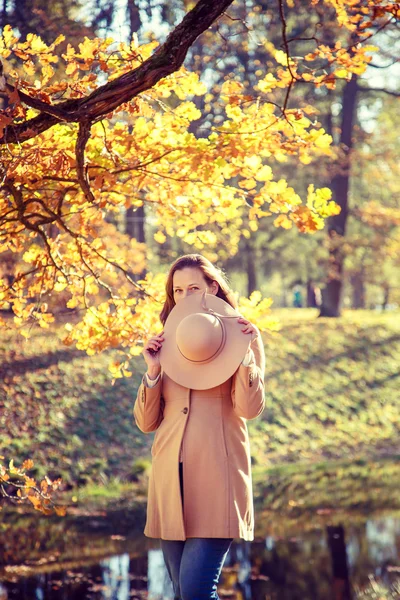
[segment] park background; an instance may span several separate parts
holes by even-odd
[[[152,435],[142,435],[131,417],[136,390],[145,367],[140,352],[143,339],[156,329],[165,272],[176,256],[199,251],[223,269],[240,298],[241,311],[262,329],[266,355],[266,410],[250,425],[256,512],[256,543],[233,548],[222,584],[225,597],[299,599],[400,598],[399,437],[400,282],[399,138],[398,133],[399,41],[391,3],[367,2],[235,2],[190,45],[182,69],[133,99],[106,111],[80,147],[75,147],[77,119],[25,135],[21,123],[37,117],[58,118],[44,106],[81,98],[149,58],[193,5],[185,2],[70,3],[27,1],[3,3],[0,51],[8,86],[1,94],[2,182],[0,193],[1,262],[0,413],[1,438],[0,597],[30,597],[40,589],[45,597],[141,597],[152,584],[155,598],[162,585],[156,544],[144,552],[143,527]],[[60,201],[71,210],[65,221],[83,240],[78,253],[55,218]],[[122,48],[99,38],[127,44]],[[368,58],[359,50],[369,44]]]

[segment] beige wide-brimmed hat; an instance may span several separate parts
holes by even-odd
[[[163,370],[172,380],[181,385],[196,390],[208,389],[219,385],[231,377],[237,369],[245,356],[252,337],[242,332],[243,325],[236,321],[241,315],[225,301],[216,296],[204,292],[200,294],[193,294],[179,301],[171,311],[165,323],[164,330],[164,341],[160,351],[160,363]]]

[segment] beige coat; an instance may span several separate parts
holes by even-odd
[[[206,390],[190,390],[174,382],[164,372],[155,387],[149,388],[142,382],[139,388],[133,412],[137,426],[145,433],[157,430],[152,447],[152,465],[149,482],[146,526],[144,532],[146,536],[168,540],[184,540],[191,537],[208,537],[254,539],[254,521],[249,438],[246,421],[260,415],[264,408],[264,350],[260,334],[252,342],[253,358],[249,366],[241,365],[231,378],[219,386]],[[183,465],[184,510],[181,503],[179,473],[179,463],[180,451]]]

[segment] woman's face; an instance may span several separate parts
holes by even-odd
[[[173,278],[173,297],[176,304],[183,298],[191,294],[205,292],[216,295],[218,291],[218,284],[214,281],[209,285],[205,279],[201,270],[193,267],[188,267],[175,271]]]

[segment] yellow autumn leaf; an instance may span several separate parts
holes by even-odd
[[[272,177],[273,176],[271,167],[267,165],[263,165],[257,172],[255,175],[256,180],[261,182],[270,181]]]
[[[328,134],[324,133],[320,133],[315,139],[314,143],[317,148],[326,149],[331,145],[332,141],[332,137]]]
[[[229,96],[230,95],[235,95],[239,94],[243,92],[244,87],[242,83],[234,80],[227,80],[222,84],[221,89],[221,95]]]
[[[244,166],[248,167],[252,169],[256,169],[260,166],[261,162],[261,159],[259,155],[246,155],[244,158]]]
[[[40,498],[33,494],[32,495],[28,494],[28,499],[32,504],[36,510],[40,510],[42,507],[42,503]]]
[[[67,287],[67,282],[65,279],[64,281],[59,279],[54,285],[54,290],[57,292],[59,292],[63,290]]]
[[[87,37],[85,37],[83,42],[78,44],[79,49],[81,58],[88,60],[92,60],[96,54],[98,50],[98,39],[90,39]]]
[[[14,35],[13,30],[13,29],[10,24],[6,24],[3,29],[2,34],[1,36],[0,34],[0,51],[2,48],[2,44],[4,48],[10,48],[16,42],[18,38]]]
[[[36,34],[28,33],[26,39],[26,40],[29,44],[31,50],[32,50],[33,54],[39,54],[43,52],[48,52],[49,48],[45,42],[37,35]]]
[[[51,66],[47,64],[43,66],[41,70],[42,72],[43,80],[42,85],[47,84],[47,83],[53,76],[55,71],[54,70]]]
[[[201,118],[201,112],[196,106],[193,102],[184,102],[179,105],[174,111],[176,115],[187,118],[190,122],[191,121]]]
[[[64,506],[54,506],[54,510],[58,516],[65,516],[66,514],[66,507]]]
[[[31,59],[30,60],[24,61],[23,66],[24,69],[27,74],[32,76],[33,75],[35,74],[36,69],[34,64]]]
[[[257,88],[261,91],[266,93],[275,88],[276,88],[279,83],[279,81],[275,78],[273,74],[269,73],[266,76],[257,83]]]
[[[334,71],[334,76],[338,78],[347,78],[351,76],[351,72],[344,68],[339,68]]]
[[[282,214],[277,217],[274,221],[274,226],[277,227],[281,227],[285,229],[291,229],[293,225],[293,223],[286,215]]]
[[[293,59],[287,56],[286,52],[285,52],[281,50],[275,50],[274,55],[275,60],[280,64],[284,66],[287,66],[289,61],[289,65],[294,65],[294,63]]]
[[[237,106],[227,105],[225,108],[226,113],[228,117],[234,121],[240,121],[243,117],[243,113],[241,109]]]
[[[251,178],[250,179],[240,180],[238,183],[239,187],[243,189],[250,190],[255,188],[257,184],[256,183],[255,179]]]
[[[162,231],[158,230],[153,236],[155,241],[160,244],[164,244],[167,239],[165,235]]]
[[[75,61],[71,61],[67,66],[65,72],[67,76],[69,76],[73,75],[78,71],[79,67],[78,63]]]
[[[27,488],[31,488],[36,487],[36,482],[33,478],[26,476],[25,477],[24,484]]]

